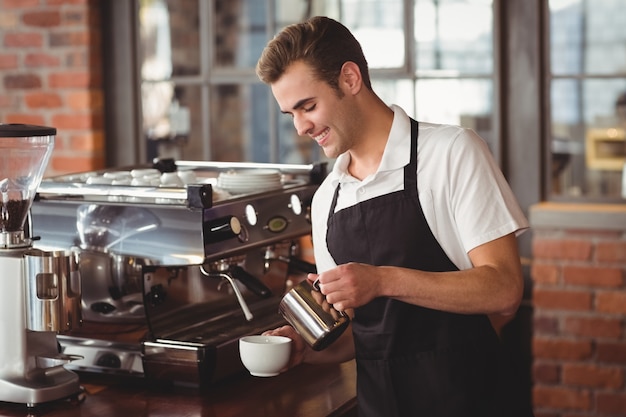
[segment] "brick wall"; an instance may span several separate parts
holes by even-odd
[[[532,272],[534,316],[533,325],[533,401],[536,417],[612,416],[626,416],[626,332],[625,328],[626,306],[626,223],[612,230],[596,230],[546,227],[542,228],[534,227]]]
[[[57,128],[55,147],[46,175],[104,168],[104,127],[101,44],[101,31],[98,9],[98,0],[0,0],[0,123],[23,123],[50,126]]]

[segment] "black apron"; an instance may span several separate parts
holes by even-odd
[[[352,325],[354,336],[357,367],[357,403],[360,417],[378,416],[383,417],[403,416],[498,417],[515,415],[502,408],[504,400],[499,389],[497,358],[499,354],[499,340],[486,315],[461,315],[429,309],[386,298],[377,298],[356,310]],[[417,122],[411,119],[411,159],[404,169],[404,190],[376,197],[334,213],[340,186],[336,189],[328,219],[327,245],[330,253],[338,265],[350,262],[403,267],[429,271],[449,271],[458,270],[441,248],[428,226],[419,201],[417,187]]]

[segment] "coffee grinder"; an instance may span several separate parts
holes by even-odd
[[[36,249],[29,219],[30,209],[53,149],[56,132],[56,128],[18,124],[0,124],[0,348],[0,402],[24,403],[29,407],[63,398],[78,397],[81,390],[77,374],[66,369],[62,366],[77,357],[61,354],[56,333],[66,331],[81,323],[80,299],[81,295],[77,261],[73,251]]]

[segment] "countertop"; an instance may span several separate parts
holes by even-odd
[[[176,416],[199,417],[299,417],[356,416],[356,368],[353,360],[342,364],[332,365],[301,365],[276,377],[266,378],[253,377],[246,373],[241,373],[208,387],[191,387],[154,385],[143,379],[121,379],[90,374],[80,375],[80,381],[85,390],[85,397],[82,403],[66,400],[40,405],[29,412],[25,405],[5,403],[0,403],[0,416],[7,417],[25,416],[68,417],[80,416],[115,417],[125,416],[164,417]]]

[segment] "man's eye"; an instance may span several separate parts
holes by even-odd
[[[309,112],[315,109],[316,107],[315,103],[314,105],[313,105],[309,107],[305,107],[304,110],[305,112]]]

